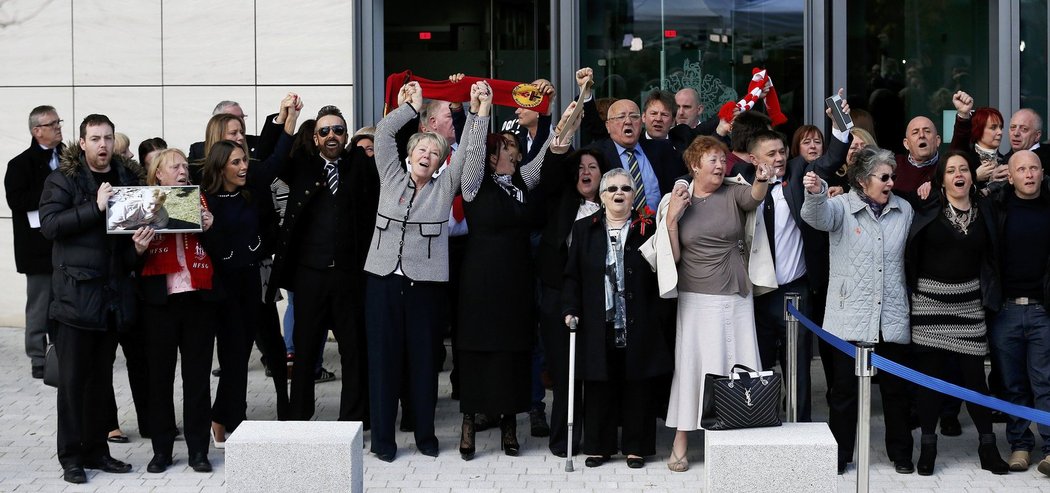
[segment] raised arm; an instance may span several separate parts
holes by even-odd
[[[480,81],[471,86],[471,110],[468,116],[462,140],[459,148],[453,156],[451,164],[447,171],[453,181],[451,192],[454,195],[456,189],[461,189],[464,201],[472,201],[480,188],[485,172],[485,140],[487,135],[491,109],[491,89],[485,81]]]
[[[401,164],[396,139],[397,132],[409,121],[419,116],[419,111],[422,106],[422,92],[417,82],[409,82],[400,89],[398,96],[398,108],[384,117],[377,125],[374,144],[375,150],[375,163],[381,184],[394,177],[406,173],[405,167]]]
[[[539,131],[536,136],[545,135],[543,143],[533,159],[528,163],[520,168],[520,172],[527,187],[530,190],[534,189],[541,181],[541,172],[548,148],[554,144],[555,138],[548,125],[547,131],[542,134]],[[560,129],[565,127],[572,113],[576,106],[576,102],[571,102],[563,113],[561,118],[557,126]],[[566,135],[558,139],[558,147],[564,152],[571,143],[572,135]]]
[[[827,194],[828,184],[812,172],[808,172],[803,179],[803,185],[805,189],[805,198],[800,212],[803,220],[811,226],[818,230],[830,232],[840,230],[843,220],[844,208],[835,203],[829,203]]]

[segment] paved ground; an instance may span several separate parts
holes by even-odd
[[[703,487],[702,443],[698,435],[693,438],[689,459],[693,467],[685,473],[672,473],[663,465],[670,447],[671,431],[660,426],[657,449],[661,452],[642,470],[627,469],[621,457],[599,468],[586,469],[580,456],[575,460],[576,472],[564,473],[565,461],[548,453],[545,439],[528,437],[527,416],[521,414],[518,426],[523,455],[514,459],[500,454],[497,429],[477,434],[478,454],[472,462],[463,462],[457,453],[459,416],[457,403],[449,398],[448,373],[441,374],[437,429],[442,455],[435,459],[416,453],[409,434],[398,433],[399,457],[390,465],[365,454],[365,488],[371,492],[470,491],[474,493],[493,491],[571,491],[586,492],[625,491],[669,492],[698,491]],[[115,373],[115,383],[122,427],[132,437],[132,443],[111,446],[113,456],[135,465],[132,473],[120,475],[89,471],[89,484],[73,486],[63,482],[55,454],[55,390],[30,377],[28,359],[24,356],[22,330],[0,327],[0,491],[133,492],[211,492],[224,490],[223,450],[212,450],[210,457],[216,469],[212,474],[193,473],[186,464],[184,442],[175,443],[175,465],[163,474],[146,474],[145,467],[152,455],[149,443],[138,435],[123,358],[118,352]],[[872,491],[1050,492],[1050,480],[1032,468],[1027,472],[997,477],[977,468],[976,433],[964,412],[962,437],[940,439],[937,474],[930,477],[896,474],[885,457],[877,390],[874,402]],[[255,355],[249,377],[249,419],[275,419],[272,392]],[[318,384],[318,419],[331,420],[337,416],[339,383]],[[852,467],[838,480],[839,492],[854,491],[857,471]],[[828,408],[815,398],[815,418],[825,419]],[[329,343],[325,360],[337,362],[336,347]],[[1001,424],[996,426],[1001,450],[1007,451]],[[822,396],[825,388],[821,377],[815,385],[815,396]],[[813,376],[820,377],[819,361],[813,365]]]

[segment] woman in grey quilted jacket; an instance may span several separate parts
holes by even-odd
[[[913,216],[913,210],[907,202],[893,194],[895,159],[890,151],[870,146],[858,152],[856,163],[847,171],[851,192],[831,198],[827,196],[828,185],[811,171],[802,179],[807,194],[801,211],[802,218],[816,229],[829,232],[830,252],[830,270],[825,329],[844,340],[875,345],[875,353],[905,364],[910,340],[909,313],[904,271],[904,254],[907,235]],[[834,368],[829,397],[830,416],[829,425],[838,443],[838,473],[843,473],[847,463],[852,461],[856,432],[857,391],[853,359],[836,351],[832,364]],[[880,384],[885,417],[887,450],[898,474],[914,473],[914,466],[911,459],[913,443],[908,423],[910,397],[903,380],[888,374],[882,374]]]

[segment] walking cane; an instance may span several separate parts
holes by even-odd
[[[575,367],[576,345],[576,335],[578,320],[576,317],[572,317],[569,322],[569,366],[568,389],[567,445],[567,450],[565,472],[573,472],[573,452],[572,448],[573,436],[574,401],[575,387]]]

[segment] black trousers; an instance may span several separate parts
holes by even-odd
[[[584,406],[585,419],[583,452],[588,455],[615,455],[619,450],[625,455],[649,456],[655,454],[655,439],[656,419],[654,408],[651,404],[654,386],[653,379],[630,380],[626,378],[628,372],[625,366],[625,350],[610,348],[606,350],[608,381],[584,381],[584,387],[587,397]],[[622,428],[619,446],[617,442],[618,428]]]
[[[858,380],[855,374],[855,360],[836,349],[833,356],[834,378],[830,391],[829,426],[838,444],[838,462],[844,464],[852,460],[856,441],[858,396],[857,391]],[[879,375],[879,388],[882,399],[885,427],[885,444],[890,461],[911,461],[913,444],[913,437],[908,423],[909,419],[911,400],[910,386],[906,381],[882,371]],[[880,342],[874,348],[875,353],[906,366],[910,364],[909,345]]]
[[[60,363],[57,397],[57,439],[58,459],[63,468],[79,466],[109,455],[107,434],[110,430],[105,413],[104,401],[107,394],[112,392],[112,369],[117,343],[117,334],[115,330],[102,331],[82,330],[55,321],[54,332],[56,349]]]
[[[545,355],[545,364],[552,381],[552,401],[550,413],[550,427],[549,448],[553,453],[560,454],[567,452],[568,440],[568,391],[569,387],[568,376],[569,334],[561,312],[561,291],[544,285],[541,295],[540,316],[541,339]],[[574,409],[572,450],[579,452],[584,420],[583,395],[583,385],[578,380],[574,392],[575,402]]]
[[[140,435],[149,438],[152,433],[149,405],[149,377],[145,336],[142,326],[136,326],[131,330],[118,333],[117,340],[125,357],[129,383]],[[110,385],[100,404],[103,408],[102,413],[106,417],[107,427],[109,431],[121,428],[118,417],[118,410],[112,385]]]
[[[800,312],[807,317],[810,312],[811,299],[806,277],[804,276],[773,291],[754,298],[755,322],[762,369],[770,369],[779,362],[785,381],[787,377],[787,343],[786,322],[784,318],[784,295],[789,292],[796,292],[800,294]],[[810,363],[812,359],[812,332],[798,324],[798,344],[796,348],[797,368],[797,390],[798,422],[811,422],[811,390]]]
[[[262,303],[261,280],[258,266],[253,266],[222,272],[222,280],[229,297],[219,304],[219,325],[216,330],[217,354],[222,371],[212,407],[212,421],[224,425],[228,431],[234,430],[246,417],[247,370],[252,345],[257,335],[266,360],[278,363],[270,365],[275,387],[278,420],[288,419],[288,394],[284,361],[284,344],[278,326],[263,317],[277,317],[275,306]]]
[[[403,371],[407,374],[415,427],[414,435],[417,449],[437,451],[438,442],[433,429],[437,396],[437,374],[434,361],[434,339],[441,335],[441,317],[433,316],[442,310],[441,304],[445,299],[446,283],[412,281],[403,276],[393,274],[382,277],[367,275],[366,304],[369,394],[371,428],[371,451],[377,454],[395,454],[397,448],[394,431]]]
[[[984,367],[984,356],[967,355],[939,349],[924,348],[914,354],[912,360],[915,369],[926,374],[964,387],[982,394],[988,395],[988,390]],[[948,396],[924,387],[917,386],[917,407],[923,434],[935,434],[938,420],[943,414]],[[967,402],[967,409],[979,433],[984,434],[992,433],[991,411],[986,407]]]
[[[153,425],[152,444],[154,453],[171,456],[176,435],[174,401],[174,380],[177,360],[180,355],[183,386],[183,415],[186,445],[190,454],[208,452],[210,423],[210,370],[212,362],[217,305],[203,300],[197,291],[169,295],[167,305],[141,305],[146,330],[149,371],[149,406]]]
[[[363,294],[359,277],[345,270],[332,268],[320,270],[299,265],[293,282],[295,295],[295,327],[293,338],[296,349],[296,359],[292,374],[289,418],[295,420],[308,420],[313,416],[315,408],[314,382],[318,356],[329,329],[333,330],[338,343],[342,372],[342,383],[339,420],[368,421],[367,349],[364,331]]]

